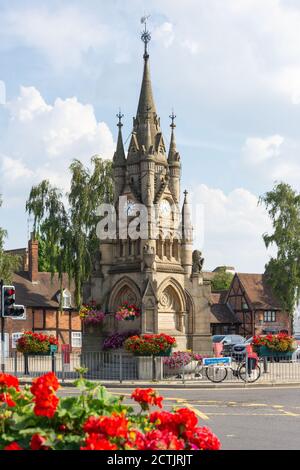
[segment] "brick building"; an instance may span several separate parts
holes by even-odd
[[[225,302],[235,314],[240,324],[239,329],[239,333],[245,336],[251,336],[255,334],[261,334],[276,333],[283,331],[291,332],[291,319],[288,313],[284,311],[278,300],[267,283],[264,274],[251,274],[237,273],[234,277],[226,297]]]
[[[210,303],[211,307],[211,316],[210,320],[211,332],[212,335],[233,334],[238,334],[241,322],[231,307],[226,301],[228,291],[222,291],[222,292],[211,293],[211,299]]]
[[[233,278],[229,291],[213,292],[210,297],[211,313],[211,332],[213,335],[220,334],[240,334],[247,337],[257,334],[279,333],[281,331],[286,331],[291,334],[291,320],[289,314],[283,310],[278,300],[267,283],[264,274],[252,274],[236,273]],[[215,272],[204,274],[207,279],[212,280]]]
[[[23,253],[22,264],[23,270],[13,275],[13,284],[16,289],[16,303],[26,306],[26,319],[22,320],[7,318],[5,320],[5,348],[6,352],[10,352],[15,351],[15,342],[22,332],[28,330],[55,335],[59,342],[59,350],[62,344],[70,344],[73,351],[77,351],[81,349],[81,342],[82,338],[81,329],[81,323],[78,312],[73,306],[74,292],[74,286],[69,286],[68,275],[63,275],[63,311],[59,313],[60,287],[60,282],[56,274],[51,280],[51,273],[38,271],[38,242],[34,240],[29,240],[28,249],[16,250],[22,255]]]

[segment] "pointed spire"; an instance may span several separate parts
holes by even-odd
[[[191,215],[190,206],[188,200],[188,193],[185,189],[184,194],[184,201],[182,209],[182,232],[183,240],[186,241],[192,241],[193,239],[193,231]]]
[[[176,116],[172,110],[172,114],[169,116],[171,120],[171,125],[170,123],[171,131],[171,137],[169,150],[168,159],[169,163],[172,162],[179,162],[180,160],[180,156],[177,150],[176,144],[175,133],[176,124],[175,123]]]
[[[123,126],[122,119],[125,115],[121,114],[121,109],[118,114],[115,116],[117,117],[119,121],[117,125],[119,129],[118,133],[117,146],[116,151],[113,158],[113,161],[115,165],[125,165],[126,161],[124,148],[122,134],[122,128]]]
[[[145,118],[148,109],[150,109],[152,114],[156,114],[156,109],[153,97],[152,87],[150,74],[149,59],[149,55],[147,49],[147,45],[151,38],[150,34],[146,29],[142,35],[142,40],[145,44],[144,61],[144,67],[142,83],[140,95],[137,112],[137,118]]]

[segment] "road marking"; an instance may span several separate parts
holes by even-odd
[[[282,410],[283,414],[287,416],[298,417],[300,416],[300,414],[296,414],[289,411]]]

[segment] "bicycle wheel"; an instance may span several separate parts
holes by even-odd
[[[219,383],[225,380],[227,376],[227,369],[224,367],[207,367],[205,370],[206,375],[209,380],[215,383]]]
[[[260,366],[257,364],[256,367],[250,370],[246,371],[246,365],[244,362],[240,367],[238,372],[239,374],[240,379],[244,381],[244,382],[253,383],[257,381],[260,378],[261,372]]]

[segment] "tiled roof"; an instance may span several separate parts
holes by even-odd
[[[238,273],[237,275],[245,290],[247,294],[254,309],[283,309],[280,303],[272,291],[271,287],[266,283],[265,275],[261,274],[254,274]]]
[[[211,318],[210,322],[213,323],[218,323],[233,324],[240,323],[236,316],[226,304],[213,304],[211,307]]]
[[[46,308],[58,308],[59,304],[57,296],[60,290],[60,282],[56,273],[51,280],[51,273],[42,272],[38,274],[38,281],[34,283],[30,281],[28,271],[15,273],[13,277],[13,283],[16,289],[16,304],[24,305],[25,307]],[[72,295],[72,301],[74,298],[74,285],[69,286],[68,276],[64,273],[63,280],[63,288],[68,289]]]
[[[216,293],[212,293],[210,297],[211,309],[211,323],[221,323],[230,324],[239,323],[239,321],[234,313],[230,308],[225,302],[228,290]]]

